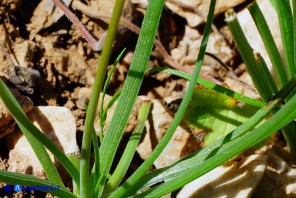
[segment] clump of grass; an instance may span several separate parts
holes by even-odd
[[[279,89],[286,85],[288,80],[294,78],[295,74],[294,52],[295,47],[294,44],[293,24],[291,19],[296,16],[292,16],[291,8],[289,2],[287,1],[280,3],[276,0],[276,7],[278,12],[285,55],[285,62],[281,58],[279,52],[276,46],[270,30],[262,13],[256,1],[248,7],[248,9],[257,27],[275,71],[276,78],[279,83]],[[253,52],[239,24],[234,11],[229,9],[226,13],[226,21],[236,43],[239,51],[250,75],[260,95],[265,102],[269,102],[278,91],[278,89],[272,76],[268,69],[264,60],[258,52]],[[296,157],[296,129],[295,124],[292,122],[281,128],[285,137],[289,151]],[[292,95],[288,96],[292,98]],[[288,97],[285,101],[288,101]]]
[[[52,186],[57,185],[61,186],[60,190],[49,192],[60,197],[117,197],[140,196],[159,197],[180,188],[189,182],[199,177],[261,141],[276,131],[290,125],[296,116],[296,111],[290,111],[296,108],[296,95],[290,95],[289,100],[285,97],[290,94],[296,85],[296,79],[293,75],[286,81],[284,77],[278,76],[282,83],[278,91],[262,59],[255,59],[248,45],[246,50],[253,59],[249,61],[262,71],[262,76],[256,74],[255,68],[250,68],[256,86],[264,101],[263,102],[248,98],[218,85],[198,77],[204,56],[213,20],[216,1],[211,0],[210,7],[201,46],[193,73],[188,74],[166,68],[156,69],[173,73],[188,79],[190,83],[176,115],[163,138],[148,158],[128,179],[120,184],[137,146],[146,119],[150,108],[150,101],[143,102],[139,115],[139,123],[130,139],[123,157],[113,174],[109,173],[120,140],[137,97],[146,69],[152,48],[160,17],[164,4],[164,0],[157,0],[149,1],[147,9],[139,36],[132,63],[122,90],[116,94],[109,106],[117,99],[118,103],[109,127],[104,136],[100,137],[101,144],[99,148],[93,125],[101,91],[103,86],[107,68],[124,1],[117,0],[115,5],[112,18],[107,32],[106,39],[97,71],[90,101],[87,107],[87,114],[83,138],[81,156],[66,156],[41,132],[30,122],[5,84],[0,79],[0,96],[34,149],[45,170],[48,180],[44,180],[28,175],[18,174],[0,170],[0,181],[11,184]],[[167,167],[145,173],[165,148],[183,117],[190,101],[197,82],[227,95],[231,95],[238,100],[261,107],[249,120],[228,134],[211,143],[206,147],[185,157],[181,160]],[[63,165],[74,181],[74,189],[72,193],[66,189],[54,166],[46,155],[45,148],[52,152],[56,158]],[[85,37],[86,30],[76,17],[74,22]],[[90,149],[93,144],[95,159],[94,164],[90,164]],[[102,130],[104,123],[104,118],[108,109],[100,109]],[[260,126],[256,127],[264,118],[268,116],[271,112],[275,113],[270,119]],[[70,15],[66,7],[58,1],[54,0],[58,7],[62,8],[65,13]],[[268,89],[258,80],[261,76]],[[286,99],[286,104],[279,108],[280,103]],[[87,39],[91,42],[98,42],[94,39]],[[230,28],[234,31],[240,31],[235,28]],[[230,12],[229,18],[234,18]],[[231,23],[232,19],[227,19]]]

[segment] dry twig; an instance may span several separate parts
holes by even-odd
[[[111,18],[111,14],[104,12],[105,11],[96,10],[84,4],[79,1],[75,0],[72,4],[73,8],[78,10],[90,17],[93,18],[102,20],[106,22],[107,23],[109,22]],[[192,73],[193,71],[192,67],[180,65],[179,63],[175,62],[158,39],[155,39],[154,43],[157,48],[162,56],[163,56],[165,62],[170,66],[175,69],[188,73]],[[141,33],[140,32],[140,28],[131,22],[122,17],[121,16],[120,23],[120,24],[124,26],[133,32],[137,34]],[[222,83],[211,76],[204,74],[201,73],[200,76],[201,77],[205,79],[209,80],[217,84],[222,84]]]

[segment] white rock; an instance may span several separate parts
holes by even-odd
[[[266,154],[268,154],[268,158],[267,167],[265,171],[264,176],[262,180],[256,189],[253,195],[254,198],[258,198],[263,197],[268,194],[268,197],[274,197],[272,198],[281,197],[296,197],[296,169],[294,165],[293,167],[293,162],[288,163],[273,152],[270,152]],[[286,157],[288,156],[283,156]],[[295,160],[294,163],[295,165]]]
[[[29,24],[28,28],[30,31],[30,40],[32,40],[39,32],[41,30],[45,28],[49,27],[58,21],[64,14],[61,10],[56,7],[52,1],[44,0],[42,0],[34,10],[30,25]],[[64,4],[68,6],[71,4],[72,0],[63,0]]]
[[[218,198],[227,197],[232,197],[241,198],[250,197],[252,193],[262,178],[266,167],[267,161],[267,156],[258,154],[241,159],[239,162],[234,161],[228,166],[223,165],[218,167],[206,174],[183,187],[181,191],[178,193],[177,198],[196,197],[214,197]]]
[[[75,121],[73,116],[69,110],[63,107],[52,107],[49,106],[45,107],[34,107],[27,116],[32,120],[34,125],[38,128],[62,150],[66,154],[78,153],[79,149],[76,142],[76,126]],[[16,129],[14,132],[7,136],[6,141],[10,150],[8,162],[9,166],[8,171],[24,173],[30,173],[36,176],[41,177],[45,177],[43,169],[25,136],[21,133],[19,129]],[[50,157],[54,161],[53,155],[49,152]]]
[[[195,27],[204,22],[204,19],[206,19],[207,15],[209,9],[210,1],[200,0],[168,0],[170,1],[166,1],[165,5],[173,12],[186,19],[189,26],[194,27]],[[244,2],[246,0],[231,0],[233,1],[218,0],[216,4],[215,10],[215,14],[218,14],[222,13],[228,9],[236,6]],[[185,7],[190,7],[190,9],[189,9]],[[198,12],[194,11],[198,9]]]
[[[0,139],[6,135],[12,132],[14,128],[15,124],[15,122],[12,116],[1,99],[0,100]],[[10,90],[18,102],[22,109],[25,113],[29,112],[33,107],[33,102],[29,99],[31,98],[21,95],[20,92],[16,89],[10,89]]]
[[[271,69],[271,63],[266,51],[263,43],[258,31],[248,10],[244,8],[244,10],[237,14],[238,19],[240,24],[241,25],[247,39],[251,46],[255,51],[260,53],[266,62],[267,66]],[[281,53],[283,50],[282,42],[281,38],[281,34],[279,26],[278,17],[276,12],[274,8],[268,0],[261,0],[257,2],[263,14],[275,41],[278,48]]]
[[[146,130],[147,132],[143,140],[138,147],[137,150],[142,159],[146,159],[164,135],[172,121],[172,116],[164,106],[164,104],[159,100],[152,100],[152,102],[151,119],[149,122],[146,122]],[[172,138],[164,150],[155,162],[154,164],[156,168],[161,168],[169,165],[175,162],[185,155],[195,150],[200,147],[197,144],[197,143],[190,133],[188,133],[182,126],[178,126]]]

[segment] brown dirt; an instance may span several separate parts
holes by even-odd
[[[69,108],[75,117],[77,125],[77,137],[78,145],[82,144],[81,140],[85,115],[84,103],[89,99],[89,91],[93,85],[94,77],[100,56],[100,52],[94,52],[69,20],[64,16],[53,6],[46,1],[3,0],[0,4],[0,42],[7,50],[15,64],[39,71],[40,75],[33,87],[32,95],[20,90],[23,94],[29,96],[35,106],[63,106]],[[189,54],[184,52],[191,49],[179,45],[187,31],[191,32],[199,38],[202,31],[202,25],[191,29],[185,26],[185,20],[165,8],[160,24],[159,39],[169,52],[177,47],[185,56],[172,58],[189,67],[194,64],[195,54]],[[113,95],[122,86],[130,64],[137,38],[136,34],[129,31],[121,26],[114,48],[110,65],[124,47],[128,47],[123,59],[117,67],[112,77],[107,93]],[[186,90],[186,80],[164,73],[152,73],[146,75],[139,95],[146,95],[151,98],[161,99]],[[106,29],[107,25],[106,21],[91,18],[75,9],[77,15],[95,37],[99,38]],[[203,71],[222,81],[227,74],[220,65],[210,59],[206,59]],[[231,41],[225,35],[225,24],[218,18],[216,22],[224,37],[213,41],[211,46],[214,50],[226,46],[231,47]],[[141,11],[128,4],[123,15],[129,20],[139,25],[143,17]],[[169,66],[158,51],[154,49],[148,67],[163,65]],[[7,152],[4,141],[0,139],[0,169],[7,170]],[[240,59],[232,49],[229,54],[221,55],[221,59],[235,67]],[[9,78],[7,72],[10,65],[0,50],[0,75]],[[84,3],[95,7],[103,3],[108,7],[101,10],[112,10],[112,1],[105,1],[85,0]],[[45,194],[29,194],[23,194],[23,197],[45,197]],[[0,188],[0,196],[19,197],[15,194],[3,194]],[[237,74],[242,74],[245,69],[237,70]],[[139,165],[134,165],[134,169]]]

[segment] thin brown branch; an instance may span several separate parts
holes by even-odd
[[[90,17],[93,18],[102,20],[106,22],[107,23],[109,22],[111,18],[111,14],[104,11],[96,10],[84,4],[79,1],[75,0],[72,4],[73,8],[78,10]],[[165,62],[170,66],[175,69],[188,73],[192,73],[193,69],[192,68],[188,66],[184,66],[174,61],[173,59],[168,53],[164,47],[159,40],[155,39],[154,43],[160,53],[163,57]],[[121,16],[120,23],[120,24],[124,26],[133,32],[137,34],[141,33],[140,32],[140,28],[131,22],[122,17]],[[219,81],[212,77],[212,76],[200,73],[200,77],[201,77],[217,84],[221,84],[223,83]]]

